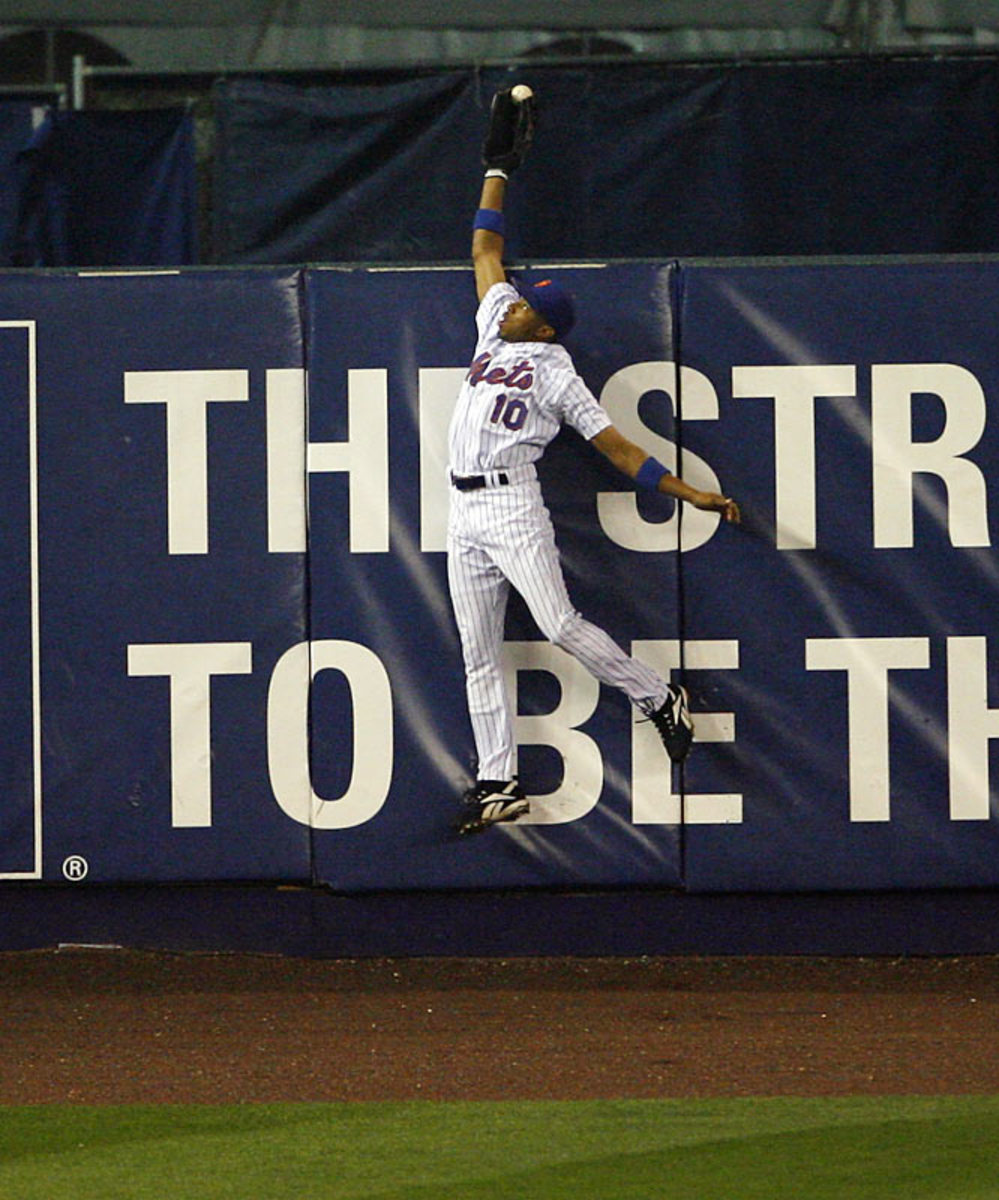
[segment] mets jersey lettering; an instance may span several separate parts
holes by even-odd
[[[508,387],[516,387],[522,390],[530,389],[534,381],[534,363],[528,358],[516,363],[509,369],[499,366],[489,369],[494,357],[493,353],[485,352],[473,361],[466,378],[473,387],[482,382],[493,385],[504,384]]]

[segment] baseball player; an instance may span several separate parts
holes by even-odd
[[[541,493],[534,463],[566,422],[641,488],[659,491],[738,523],[739,507],[731,498],[691,488],[617,430],[576,371],[562,342],[575,321],[572,297],[555,282],[544,280],[528,286],[508,283],[504,265],[504,197],[510,173],[519,165],[534,135],[534,96],[523,85],[495,94],[482,153],[487,169],[473,226],[472,257],[479,305],[476,317],[478,338],[471,366],[460,389],[449,431],[450,508],[447,545],[449,590],[462,645],[468,707],[478,760],[477,781],[463,794],[458,830],[466,835],[527,814],[529,803],[518,780],[516,750],[501,658],[507,600],[511,585],[521,594],[544,636],[576,657],[601,682],[618,687],[655,726],[672,761],[680,762],[687,756],[693,736],[686,691],[627,654],[604,631],[583,618],[571,604],[564,581],[550,516]]]

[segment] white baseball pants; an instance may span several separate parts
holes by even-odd
[[[645,713],[658,707],[667,698],[667,683],[658,673],[626,654],[602,629],[587,621],[572,607],[565,584],[550,517],[536,478],[526,482],[462,492],[452,488],[448,535],[448,582],[464,659],[468,709],[477,753],[479,779],[510,780],[517,772],[517,756],[502,666],[505,615],[510,585],[518,589],[544,637],[576,657],[599,681],[619,688]]]

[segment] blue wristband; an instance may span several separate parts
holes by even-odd
[[[505,225],[504,214],[498,210],[481,208],[477,210],[473,224],[473,229],[486,229],[505,237]]]
[[[636,473],[635,482],[638,487],[652,491],[657,491],[660,479],[669,473],[665,467],[653,457],[648,457],[642,464]]]

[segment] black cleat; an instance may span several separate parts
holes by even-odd
[[[529,804],[518,782],[514,779],[510,781],[499,781],[485,780],[479,781],[465,792],[462,798],[463,810],[456,829],[462,835],[479,832],[494,824],[515,821],[529,811]]]
[[[653,723],[671,760],[678,763],[683,761],[688,755],[693,738],[693,727],[688,707],[688,698],[686,689],[679,685],[670,684],[668,696],[660,708],[648,714],[647,719]]]

